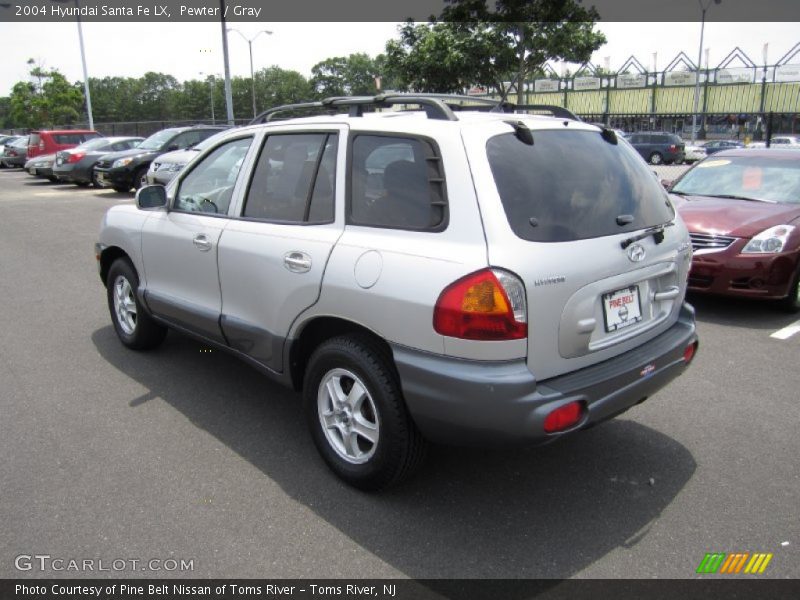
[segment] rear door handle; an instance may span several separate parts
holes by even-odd
[[[310,271],[312,266],[312,261],[310,256],[302,252],[296,251],[285,253],[284,258],[284,265],[290,272],[299,273],[304,273]]]
[[[212,244],[207,238],[205,234],[197,234],[193,239],[193,245],[201,251],[205,252],[211,250]]]

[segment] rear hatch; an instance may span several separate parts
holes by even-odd
[[[676,321],[684,296],[691,253],[688,234],[657,180],[627,141],[607,142],[598,129],[575,121],[539,120],[529,122],[534,144],[526,144],[517,137],[512,126],[502,122],[467,130],[463,133],[486,229],[489,265],[509,270],[521,278],[526,290],[528,317],[527,359],[530,370],[541,380],[591,365],[631,350],[662,333]]]

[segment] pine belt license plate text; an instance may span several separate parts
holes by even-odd
[[[603,304],[605,320],[605,327],[607,332],[615,331],[634,324],[642,320],[642,318],[638,286],[630,286],[630,287],[604,294],[603,297]]]

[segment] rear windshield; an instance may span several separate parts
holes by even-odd
[[[509,224],[516,235],[525,240],[541,242],[561,242],[619,234],[666,223],[674,218],[674,212],[662,187],[635,150],[622,140],[615,145],[604,141],[598,132],[588,131],[538,130],[533,132],[534,145],[530,146],[519,141],[512,132],[492,137],[487,144],[488,159]]]
[[[165,129],[153,134],[140,143],[137,149],[148,150],[158,150],[178,132],[174,129]]]
[[[83,150],[87,150],[100,149],[105,147],[110,144],[107,138],[99,137],[89,140],[79,145],[77,149]]]

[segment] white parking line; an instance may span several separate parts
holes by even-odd
[[[793,323],[788,326],[781,329],[773,333],[770,337],[776,339],[785,340],[798,333],[800,333],[800,321],[796,321],[798,322]]]

